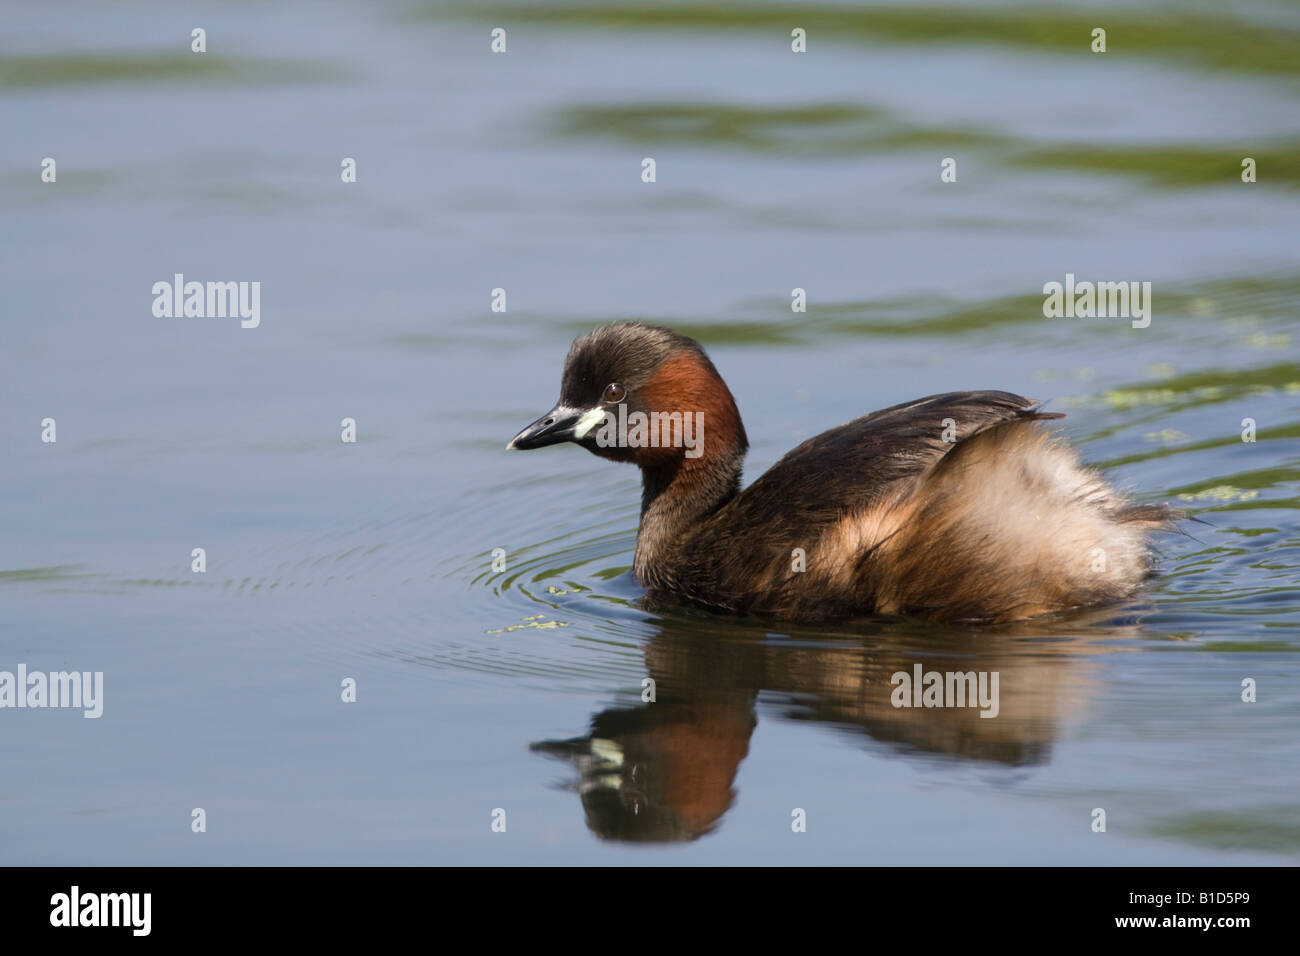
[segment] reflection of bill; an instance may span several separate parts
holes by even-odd
[[[763,627],[693,621],[662,626],[646,647],[646,663],[657,688],[658,702],[612,708],[596,714],[586,737],[534,744],[531,749],[570,761],[579,773],[577,788],[589,828],[602,839],[643,842],[690,841],[712,831],[736,799],[735,780],[757,722],[756,704],[760,690],[784,717],[854,727],[909,758],[971,760],[1011,766],[1046,764],[1060,721],[1078,706],[1089,684],[1092,655],[1108,651],[1099,641],[1130,629],[1094,628],[1086,642],[1075,637],[1084,621],[1077,619],[1059,636],[1039,625],[1032,635],[1054,640],[1025,640],[1031,632],[1013,628],[959,633],[920,631],[902,624],[880,624],[858,638],[818,636],[817,643],[773,643]],[[973,675],[974,706],[894,706],[899,671],[915,679],[918,658],[926,662],[921,672],[922,695],[927,674]],[[981,699],[980,673],[986,676]]]
[[[729,703],[662,701],[636,709],[611,709],[595,716],[588,737],[533,745],[533,749],[572,761],[579,772],[578,790],[590,829],[603,839],[643,842],[668,842],[692,840],[710,831],[730,806],[736,793],[731,787],[741,761],[746,755],[755,720],[752,704],[737,700]]]

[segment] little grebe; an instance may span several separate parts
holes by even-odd
[[[1132,594],[1149,573],[1148,532],[1171,529],[1181,514],[1163,505],[1129,503],[1038,422],[1064,416],[1042,412],[1033,400],[1002,391],[968,391],[936,395],[884,409],[824,432],[793,449],[743,492],[739,483],[748,441],[731,392],[697,342],[660,326],[617,322],[575,340],[564,363],[560,399],[552,410],[522,430],[507,447],[533,449],[569,440],[607,459],[638,464],[644,482],[633,573],[644,587],[719,608],[807,622],[874,614],[911,615],[946,621],[1006,622],[1078,606],[1115,602]]]

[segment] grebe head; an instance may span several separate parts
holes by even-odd
[[[655,325],[629,322],[603,326],[574,341],[565,362],[559,400],[551,410],[518,433],[507,448],[525,450],[566,442],[576,443],[605,459],[634,462],[646,470],[676,469],[687,461],[743,457],[748,443],[731,393],[696,341]]]

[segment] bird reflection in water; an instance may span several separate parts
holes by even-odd
[[[1140,631],[1099,612],[994,629],[943,629],[907,622],[865,622],[856,633],[791,631],[775,634],[758,625],[721,621],[708,612],[685,612],[659,618],[644,653],[655,696],[597,712],[585,737],[534,743],[531,750],[569,761],[578,772],[577,788],[589,828],[601,839],[634,842],[691,842],[716,829],[735,799],[737,775],[757,725],[760,693],[765,716],[826,724],[862,734],[903,758],[976,762],[1009,768],[1047,764],[1058,729],[1084,702],[1099,655],[1118,651]],[[999,672],[1000,705],[995,719],[981,718],[979,706],[895,707],[893,674],[912,671],[919,662],[927,672]]]

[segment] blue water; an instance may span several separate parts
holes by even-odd
[[[133,0],[113,5],[17,3],[0,28],[0,275],[0,669],[103,671],[104,711],[0,709],[0,863],[1294,863],[1300,855],[1300,632],[1300,307],[1297,69],[1270,65],[1269,45],[1300,34],[1291,5],[1075,4],[1035,15],[1113,21],[1107,55],[1015,39],[994,3],[974,6],[968,34],[943,34],[956,17],[915,7],[904,27],[859,5],[784,5],[790,25],[809,22],[809,53],[791,54],[785,13],[753,26],[631,4],[552,8],[422,3],[218,5],[197,12]],[[873,409],[939,391],[992,386],[1048,400],[1067,436],[1139,499],[1176,503],[1204,521],[1161,541],[1160,576],[1129,606],[989,631],[887,621],[811,630],[645,606],[629,573],[640,498],[636,474],[569,447],[507,454],[504,443],[554,401],[568,341],[599,323],[628,317],[661,321],[701,340],[737,398],[751,440],[750,481],[801,439]],[[914,665],[1001,673],[1001,714],[891,707],[889,675]],[[1153,322],[1043,318],[1041,286],[1065,277],[1153,282]],[[197,280],[261,282],[261,320],[154,317],[151,286],[178,273]],[[1178,25],[1208,11],[1234,26],[1200,43]],[[1239,182],[1239,158],[1257,153],[1259,182]],[[489,29],[507,28],[508,53],[489,52]],[[957,183],[939,182],[939,160],[957,158]],[[208,53],[190,53],[192,27],[207,29]],[[793,287],[808,290],[808,313],[790,313]],[[340,182],[342,158],[357,159],[358,182]],[[57,160],[57,182],[40,181],[42,158]],[[507,289],[507,312],[490,311],[492,289]],[[356,419],[358,442],[340,441],[342,419]],[[657,182],[640,182],[645,156],[656,158]],[[1228,158],[1207,173],[1201,151]]]

